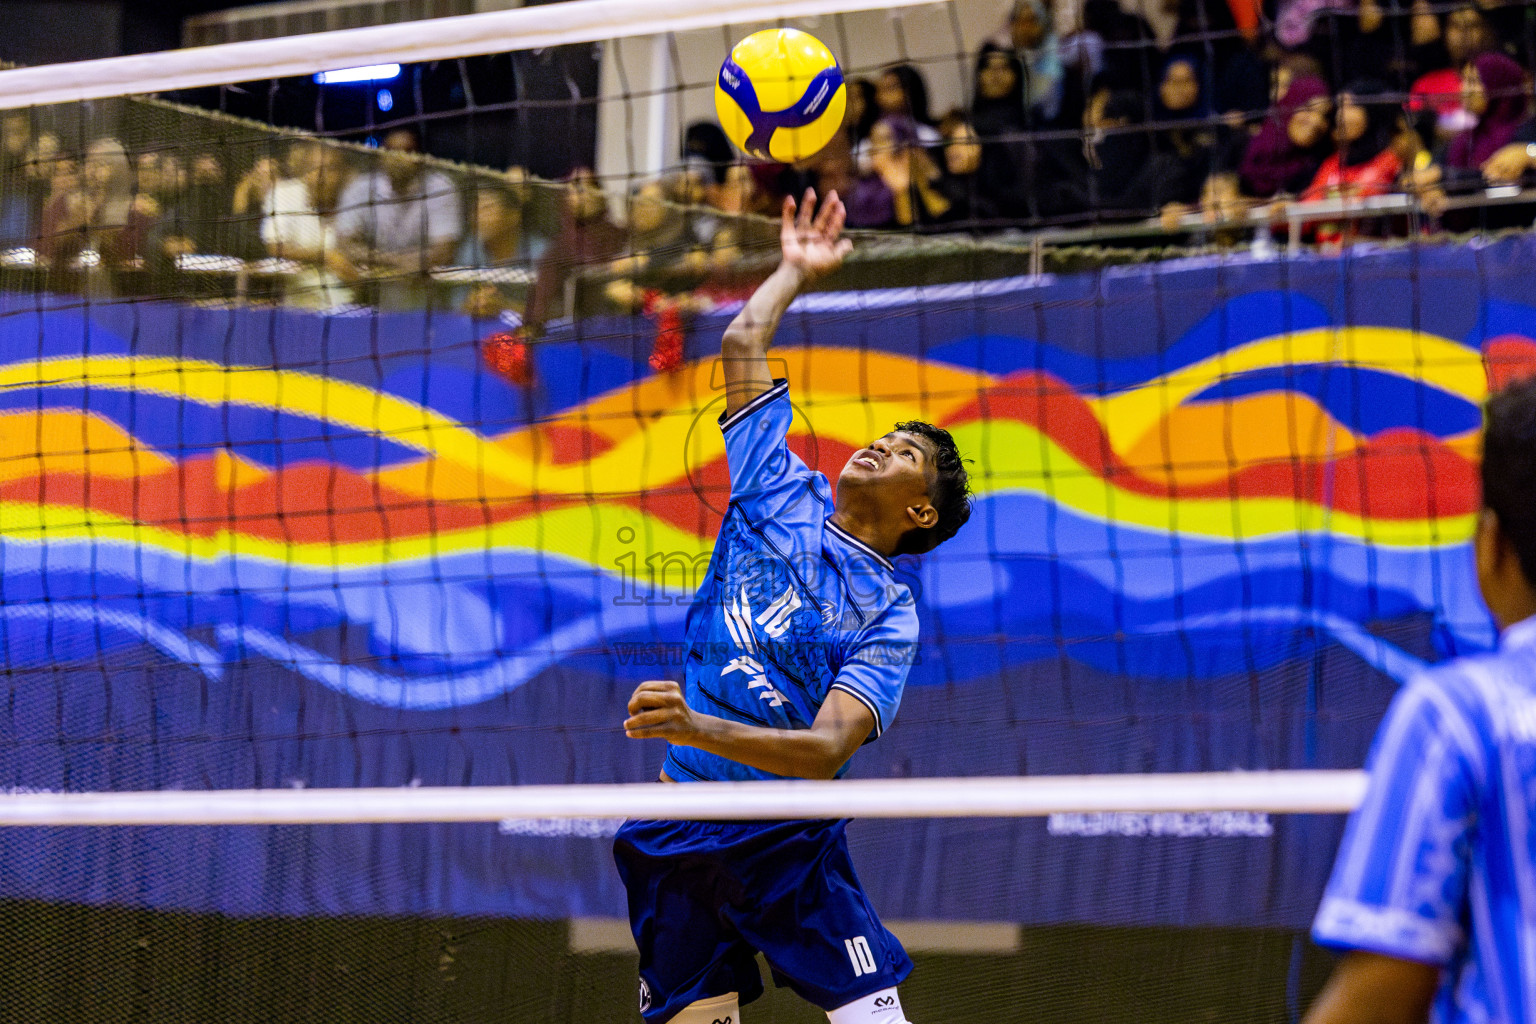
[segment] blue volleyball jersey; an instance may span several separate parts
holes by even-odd
[[[1312,932],[1322,945],[1364,950],[1444,968],[1431,1016],[1433,1021],[1536,1024],[1536,819],[1536,618],[1532,618],[1507,629],[1496,654],[1454,661],[1421,674],[1396,697],[1378,732],[1369,763],[1371,777],[1366,798],[1351,818]]]
[[[692,710],[752,725],[782,729],[807,729],[834,687],[864,703],[874,717],[873,740],[893,722],[916,647],[918,622],[909,588],[897,581],[891,561],[831,522],[832,492],[825,475],[810,470],[785,442],[793,414],[786,381],[779,382],[722,422],[731,486],[731,499],[707,572],[686,618],[685,699]],[[695,748],[671,746],[662,770],[676,781],[765,779],[777,776]]]

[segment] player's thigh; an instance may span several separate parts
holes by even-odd
[[[631,927],[639,954],[639,1009],[648,1018],[668,1017],[694,1002],[736,992],[747,1002],[762,991],[753,951],[720,913],[720,874],[718,864],[706,856],[666,856],[643,830],[643,823],[628,823],[615,839],[615,860],[626,889]]]
[[[913,967],[899,941],[882,925],[856,876],[841,827],[817,822],[757,856],[744,868],[743,889],[754,897],[751,902],[731,904],[731,921],[747,942],[765,954],[777,980],[824,1010],[832,1010],[900,983]]]

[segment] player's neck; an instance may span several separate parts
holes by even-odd
[[[839,528],[888,558],[894,557],[902,533],[884,528],[870,510],[865,510],[855,506],[839,506],[830,518]]]

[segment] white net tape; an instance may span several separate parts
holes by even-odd
[[[1359,771],[1276,771],[1014,778],[975,778],[725,783],[482,787],[84,793],[13,793],[0,798],[0,826],[187,825],[482,822],[515,819],[640,818],[694,820],[753,820],[823,818],[944,818],[1037,817],[1063,813],[1180,813],[1242,811],[1264,813],[1333,814],[1350,812],[1365,794],[1366,774]]]
[[[111,58],[0,72],[0,109],[163,92],[242,81],[276,79],[353,66],[444,60],[501,51],[538,49],[573,43],[644,36],[860,10],[903,8],[930,4],[933,0],[765,0],[743,3],[732,0],[574,0],[564,3],[479,14]]]

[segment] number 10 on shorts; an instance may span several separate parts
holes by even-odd
[[[875,973],[877,969],[872,953],[865,936],[859,935],[845,941],[845,946],[854,970],[855,977]]]

